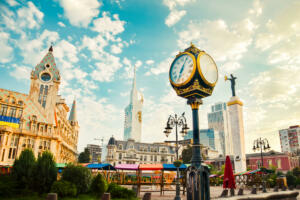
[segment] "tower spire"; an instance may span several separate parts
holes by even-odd
[[[136,66],[134,66],[134,73],[133,82],[131,94],[131,103],[137,98],[137,94],[136,81]]]
[[[77,122],[76,109],[76,100],[74,99],[71,110],[69,117],[69,121],[72,122],[70,123]]]

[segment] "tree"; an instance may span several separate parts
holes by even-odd
[[[18,184],[18,187],[23,189],[26,190],[27,190],[33,187],[33,180],[34,170],[36,163],[36,162],[33,151],[30,149],[26,149],[22,151],[18,159],[15,159],[12,169],[12,174],[16,180]]]
[[[86,193],[88,190],[91,183],[91,173],[89,169],[85,167],[81,166],[77,166],[70,164],[71,165],[67,165],[67,167],[63,170],[62,175],[62,179],[60,180],[67,181],[68,181],[72,183],[76,186],[78,195],[79,194]]]
[[[190,163],[192,158],[192,147],[190,144],[187,148],[182,151],[182,155],[181,156],[184,164],[185,163]],[[207,159],[206,158],[206,157],[203,151],[204,150],[203,145],[200,144],[201,154],[203,160]]]
[[[85,148],[83,153],[82,151],[79,155],[78,160],[79,163],[89,163],[90,161],[90,153],[88,149],[86,148]]]
[[[108,185],[104,178],[103,178],[101,174],[99,174],[93,178],[91,185],[91,191],[96,195],[100,197],[102,196],[104,192],[108,189]]]
[[[57,177],[57,171],[56,164],[54,160],[53,156],[51,152],[46,151],[41,154],[43,155],[38,157],[37,162],[35,169],[34,180],[36,187],[35,187],[38,192],[41,193],[46,193],[50,191],[52,184],[56,181]]]

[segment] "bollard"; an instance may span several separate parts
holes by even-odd
[[[294,190],[294,186],[292,185],[287,188],[290,190]]]
[[[231,188],[230,190],[230,194],[231,196],[235,196],[235,192],[234,188]]]
[[[300,185],[297,185],[296,188],[298,191],[300,189]]]
[[[279,187],[277,186],[275,186],[273,191],[276,192],[278,192],[279,191]]]
[[[47,200],[57,200],[57,194],[55,193],[48,193],[46,199]]]
[[[101,200],[110,200],[110,193],[104,193],[102,196]]]
[[[142,200],[151,200],[151,193],[145,193]]]
[[[243,195],[243,188],[240,188],[238,192],[238,195]]]
[[[257,194],[257,188],[255,187],[253,187],[251,193],[252,194]]]
[[[222,191],[221,196],[222,197],[227,197],[228,193],[228,190],[226,189]]]

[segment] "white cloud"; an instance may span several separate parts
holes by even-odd
[[[169,8],[170,12],[165,21],[165,24],[170,27],[177,23],[185,14],[186,16],[186,11],[184,10],[178,10],[177,7],[181,6],[181,7],[185,5],[187,3],[193,2],[196,0],[163,0],[163,4]]]
[[[13,70],[9,73],[10,75],[11,76],[18,80],[22,80],[29,81],[30,79],[30,73],[32,69],[31,67],[25,66],[18,66],[14,64],[13,65]]]
[[[226,22],[222,20],[207,21],[201,22],[190,22],[187,29],[183,31],[179,32],[178,46],[183,47],[188,47],[190,42],[192,42],[198,47],[205,47],[205,51],[209,54],[217,61],[222,61],[222,62],[230,60],[232,61],[236,61],[241,59],[244,53],[248,51],[248,48],[252,42],[252,37],[254,28],[249,29],[249,18],[244,20],[229,27]]]
[[[178,22],[182,17],[186,15],[186,11],[184,10],[174,10],[176,9],[172,10],[168,16],[167,17],[165,21],[165,24],[170,27],[171,26],[172,26]]]
[[[33,29],[34,28],[38,28],[40,27],[40,23],[42,22],[44,14],[31,2],[29,2],[27,3],[28,7],[23,7],[18,10],[17,13],[19,19],[18,22],[18,26],[25,28]]]
[[[120,58],[115,56],[108,53],[103,53],[100,59],[99,59],[100,61],[95,64],[97,68],[97,69],[93,71],[91,75],[93,79],[98,81],[101,82],[109,82],[113,80],[114,73],[122,67],[122,65],[120,62]]]
[[[248,11],[250,12],[248,13],[253,14],[257,17],[261,15],[262,13],[262,5],[260,1],[261,0],[255,0],[253,3],[253,8]]]
[[[142,66],[142,61],[138,60],[137,60],[135,64],[136,68],[140,68],[138,67]]]
[[[20,4],[14,0],[6,0],[6,1],[9,5],[13,7],[14,6],[16,6]]]
[[[86,48],[92,53],[92,57],[95,59],[101,59],[102,56],[101,56],[104,51],[104,46],[105,48],[108,44],[108,41],[101,35],[99,33],[99,35],[93,38],[87,37],[89,36],[84,36],[82,40],[82,46],[80,47],[81,49]]]
[[[256,43],[255,43],[257,48],[263,51],[267,50],[276,45],[280,45],[282,43],[284,44],[285,42],[294,37],[299,37],[300,35],[300,21],[299,23],[300,13],[299,11],[300,7],[300,2],[298,1],[294,1],[296,2],[291,3],[288,7],[282,10],[280,14],[279,14],[273,19],[269,19],[267,23],[266,24],[266,30],[263,32],[257,35]]]
[[[35,63],[36,64],[40,61],[45,54],[48,49],[49,45],[53,42],[57,41],[59,38],[59,36],[57,32],[47,31],[49,30],[44,30],[41,35],[37,35],[36,39],[30,40],[26,37],[21,38],[18,42],[18,45],[21,50],[21,55],[24,59],[24,63],[31,64]]]
[[[116,35],[123,32],[125,30],[124,27],[125,21],[122,21],[120,20],[118,15],[116,14],[113,15],[113,18],[110,17],[108,12],[103,12],[102,17],[94,20],[92,30],[98,32],[107,37],[109,37],[110,33],[112,35]]]
[[[6,63],[11,61],[13,57],[13,49],[8,43],[9,38],[10,36],[9,34],[4,32],[0,32],[0,62],[2,63]]]
[[[64,23],[60,22],[57,23],[57,24],[62,27],[66,27],[66,25]]]
[[[72,25],[77,26],[87,27],[94,17],[97,17],[99,13],[101,4],[99,1],[95,0],[74,1],[72,0],[60,0],[60,5],[63,7],[65,16],[67,17]]]
[[[146,63],[147,65],[151,65],[154,64],[154,60],[147,60]]]
[[[111,52],[115,54],[120,54],[122,52],[122,48],[120,46],[116,45],[111,45]]]
[[[168,72],[171,64],[174,58],[170,57],[162,61],[156,66],[154,65],[151,69],[150,67],[150,71],[146,72],[145,76],[146,75],[148,76],[152,74],[156,75],[160,75],[159,74]]]

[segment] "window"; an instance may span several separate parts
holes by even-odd
[[[272,164],[272,160],[268,160],[268,166],[270,167]]]
[[[39,97],[38,102],[41,103],[42,102],[42,98],[44,87],[42,84],[40,87]]]
[[[282,168],[281,163],[281,159],[278,159],[277,162],[277,168],[280,169]]]
[[[12,117],[16,117],[16,107],[12,107],[10,108],[10,112],[9,116]]]
[[[5,151],[5,149],[3,149],[2,157],[2,161],[4,161]]]
[[[154,157],[154,161],[157,161],[157,156],[155,155]]]
[[[1,106],[0,115],[5,116],[6,116],[7,112],[7,108],[9,108],[7,106],[2,104]]]
[[[147,156],[144,156],[144,161],[147,161]]]
[[[18,101],[18,105],[22,106],[23,105],[23,101]]]
[[[19,109],[18,116],[18,118],[21,118],[23,113],[23,109]]]
[[[10,159],[11,158],[12,148],[9,149],[8,159]]]
[[[121,150],[122,150],[122,146],[123,145],[119,144],[118,149]]]
[[[45,109],[46,103],[46,102],[48,91],[48,86],[41,85],[40,88],[39,96],[38,101],[41,105],[42,103],[42,105]]]
[[[257,163],[257,168],[260,168],[261,166],[261,161],[259,160],[255,163]]]
[[[123,159],[122,158],[122,153],[119,153],[119,160]]]

